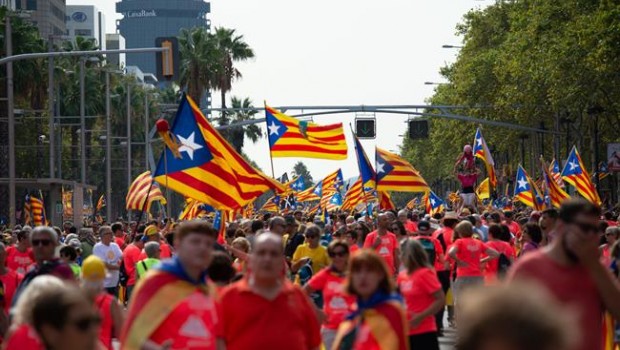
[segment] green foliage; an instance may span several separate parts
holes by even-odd
[[[601,142],[598,146],[601,154],[605,154],[605,143],[618,140],[620,88],[620,3],[608,1],[567,0],[563,1],[541,0],[499,1],[483,10],[474,10],[465,15],[462,23],[457,26],[457,33],[463,37],[463,46],[455,63],[440,69],[448,84],[438,86],[427,102],[437,105],[462,105],[472,107],[452,112],[490,120],[504,121],[531,127],[539,127],[544,123],[545,128],[565,133],[566,124],[560,123],[560,117],[571,122],[570,140],[545,135],[544,153],[540,135],[484,125],[483,134],[493,151],[499,176],[504,163],[514,167],[520,160],[519,136],[526,136],[524,166],[535,176],[539,173],[537,159],[541,153],[548,159],[566,157],[567,149],[557,145],[576,144],[589,168],[593,161],[592,131],[595,119],[587,114],[588,109],[595,106],[602,107],[599,124]],[[417,141],[405,140],[402,146],[403,155],[417,167],[428,181],[451,178],[452,167],[464,144],[471,144],[477,124],[440,119],[432,119],[430,139]]]

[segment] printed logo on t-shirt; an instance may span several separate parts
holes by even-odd
[[[388,249],[386,248],[388,247],[383,246],[383,248],[382,246],[378,252],[378,254],[383,256],[390,255],[390,253]]]
[[[476,252],[480,250],[480,247],[476,244],[469,244],[471,245],[467,245],[466,249],[471,252]]]
[[[342,297],[338,296],[336,296],[332,298],[330,302],[330,306],[332,310],[346,309],[348,308],[347,304]]]
[[[403,293],[411,291],[413,287],[413,282],[411,281],[403,281],[399,286],[400,289]]]
[[[211,334],[202,320],[198,317],[191,315],[183,325],[180,330],[180,334],[184,336],[192,338],[207,339],[211,338]]]

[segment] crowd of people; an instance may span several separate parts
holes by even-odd
[[[61,227],[16,227],[5,230],[0,249],[1,314],[2,349],[383,349],[439,350],[439,339],[448,327],[457,329],[456,348],[460,350],[581,350],[604,349],[610,336],[613,343],[614,327],[608,320],[620,319],[620,287],[618,283],[620,250],[617,216],[580,199],[570,199],[558,209],[533,210],[487,210],[477,213],[467,206],[432,217],[416,210],[384,211],[373,217],[359,213],[333,212],[327,222],[298,210],[285,215],[264,214],[232,220],[221,235],[207,218],[181,222],[120,222],[76,229],[69,221]]]

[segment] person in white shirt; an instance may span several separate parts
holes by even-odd
[[[102,226],[99,230],[100,242],[96,243],[93,249],[93,254],[104,261],[108,273],[104,281],[104,287],[108,293],[114,296],[118,296],[118,288],[120,271],[120,267],[122,259],[122,252],[119,246],[114,241],[113,232],[110,226]]]

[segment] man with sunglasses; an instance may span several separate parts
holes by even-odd
[[[559,212],[559,219],[555,228],[556,237],[544,248],[529,254],[515,264],[508,275],[508,281],[518,281],[533,282],[545,287],[551,295],[570,310],[575,310],[581,335],[574,350],[602,349],[602,313],[606,308],[616,319],[620,319],[620,287],[611,274],[599,261],[598,236],[599,207],[582,199],[572,199],[563,203]]]
[[[30,233],[30,240],[35,260],[35,268],[26,274],[15,292],[12,305],[14,305],[23,291],[30,283],[36,277],[49,274],[64,280],[74,281],[74,273],[70,267],[55,256],[55,251],[58,244],[58,236],[55,230],[48,226],[38,226]]]

